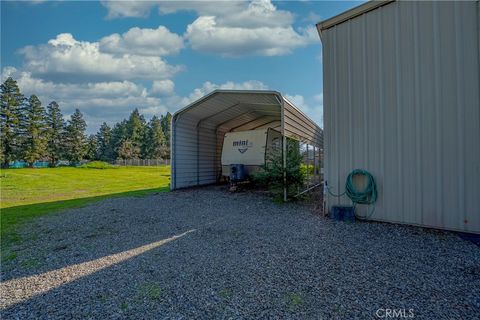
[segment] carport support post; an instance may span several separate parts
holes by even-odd
[[[283,135],[283,144],[282,148],[283,160],[283,171],[284,189],[284,200],[286,203],[287,199],[287,179],[286,175],[287,159],[287,151],[286,153],[287,145],[287,139],[285,135]]]
[[[200,149],[199,150],[200,139],[199,135],[200,131],[200,120],[197,124],[197,129],[196,127],[197,135],[197,142],[196,155],[197,181],[197,186],[200,185],[200,161],[199,157]]]
[[[287,160],[287,139],[285,133],[285,113],[284,102],[282,98],[281,101],[281,120],[282,142],[282,149],[283,171],[283,190],[284,195],[283,197],[285,203],[287,200],[287,178],[286,174]]]

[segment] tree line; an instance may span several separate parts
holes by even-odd
[[[72,164],[77,164],[83,160],[92,160],[111,161],[117,159],[170,159],[170,133],[171,113],[159,117],[155,116],[147,122],[136,108],[129,117],[111,127],[104,122],[97,133],[88,136],[86,132],[87,126],[82,114],[78,108],[66,122],[57,102],[51,101],[45,109],[37,96],[32,94],[28,99],[22,94],[15,80],[9,77],[1,85],[0,141],[1,145],[0,159],[3,167],[8,167],[13,160],[24,160],[31,168],[37,160],[47,160],[50,166],[56,166],[60,160],[67,160]]]

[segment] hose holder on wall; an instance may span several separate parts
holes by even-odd
[[[340,194],[334,194],[330,189],[326,180],[325,185],[327,192],[331,195],[335,197],[340,197],[344,195],[348,196],[352,202],[355,209],[355,216],[359,219],[363,220],[368,219],[374,214],[375,208],[375,204],[378,196],[376,184],[372,174],[365,170],[361,169],[355,169],[348,175],[346,180],[345,187],[345,191]],[[364,216],[357,215],[356,204],[372,206],[371,212]],[[355,185],[353,180],[355,176],[364,176],[367,182],[363,190],[358,190]]]

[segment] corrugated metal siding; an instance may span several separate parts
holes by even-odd
[[[354,168],[364,168],[373,173],[379,188],[379,197],[373,219],[480,233],[480,127],[479,2],[412,2],[397,1],[322,31],[324,80],[325,156],[326,179],[335,192],[343,191],[346,177]],[[338,199],[328,195],[327,202],[329,206],[338,203]],[[343,198],[345,204],[350,202]]]
[[[284,101],[285,133],[287,137],[297,138],[312,145],[320,146],[323,145],[323,131],[314,123],[308,118],[298,109],[291,103],[285,99]]]

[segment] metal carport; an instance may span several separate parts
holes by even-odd
[[[287,137],[295,139],[312,146],[318,150],[323,150],[323,130],[277,91],[216,90],[175,113],[172,118],[172,125],[171,144],[172,148],[171,161],[171,190],[210,184],[218,182],[221,176],[221,154],[224,136],[226,132],[249,130],[260,128],[274,128],[281,132],[283,137],[283,152],[285,153]],[[285,167],[287,158],[283,157]],[[284,196],[286,201],[286,190]]]

